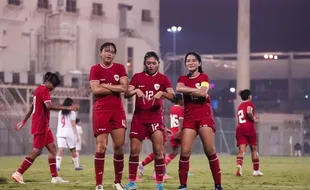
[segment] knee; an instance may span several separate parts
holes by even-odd
[[[181,156],[184,157],[190,157],[192,151],[191,148],[187,147],[182,147],[181,152]]]
[[[115,144],[114,149],[114,153],[120,155],[120,154],[124,154],[123,147],[124,146],[116,146]]]
[[[135,156],[133,157],[139,156],[140,152],[140,149],[137,147],[131,147],[130,154],[130,156]]]
[[[177,156],[179,151],[177,150],[179,149],[174,149],[173,152],[174,155]]]
[[[35,157],[37,157],[41,155],[43,151],[43,149],[36,149],[36,148],[32,150],[32,155]]]
[[[216,152],[214,145],[213,145],[206,147],[205,151],[205,155],[207,156],[212,154]]]
[[[101,142],[97,142],[96,147],[97,150],[95,151],[102,153],[104,153],[106,151],[107,145],[105,142],[99,141]]]
[[[163,147],[155,147],[153,151],[155,158],[162,158],[164,154],[164,152]]]
[[[250,146],[251,151],[253,152],[257,152],[257,146]]]

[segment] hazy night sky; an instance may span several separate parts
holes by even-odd
[[[238,0],[161,0],[160,30],[161,40],[161,53],[172,52],[172,34],[167,32],[167,28],[173,25],[182,26],[183,30],[177,34],[177,53],[180,54],[189,51],[195,51],[208,54],[217,53],[235,53],[237,48],[237,14]],[[310,0],[251,0],[251,52],[282,51],[310,51]]]

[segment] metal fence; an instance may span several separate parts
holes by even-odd
[[[6,126],[9,125],[0,119],[0,155],[22,155],[27,154],[31,151],[32,147],[32,136],[30,133],[30,126],[31,122],[29,120],[22,131],[16,132],[13,131],[13,126]],[[216,137],[216,148],[218,153],[223,154],[235,154],[237,150],[235,138],[235,128],[236,124],[234,118],[216,118],[216,124],[217,128]],[[83,136],[83,144],[81,154],[93,154],[95,151],[95,138],[93,137],[91,120],[89,119],[88,115],[79,115],[84,133]],[[280,142],[280,141],[274,143],[278,147],[271,148],[269,142],[275,142],[275,136],[264,132],[258,135],[264,138],[258,138],[265,142],[260,144],[263,146],[258,148],[263,149],[271,149],[275,150],[272,155],[277,155],[281,156],[285,155],[289,155],[289,151],[290,147],[288,146],[287,141]],[[193,150],[193,154],[203,154],[203,147],[200,141],[199,137],[197,137]],[[152,150],[151,143],[147,140],[143,144],[142,154],[149,154]],[[57,127],[57,117],[51,116],[50,126],[55,136]],[[129,154],[129,128],[126,133],[125,152]],[[107,153],[113,153],[112,142],[110,138]],[[15,117],[12,116],[10,123],[16,123],[22,118]],[[130,119],[129,117],[126,125],[130,127]],[[169,140],[167,146],[167,151],[170,151]],[[308,153],[309,149],[304,153]],[[281,149],[282,151],[278,151]]]

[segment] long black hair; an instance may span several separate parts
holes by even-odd
[[[60,78],[59,73],[55,72],[57,73],[47,72],[44,76],[44,82],[48,82],[47,81],[51,82],[54,87],[58,87],[56,86],[60,85],[61,81]]]
[[[202,61],[201,57],[198,53],[194,52],[188,52],[185,57],[185,63],[186,65],[187,58],[189,55],[193,55],[197,60],[200,64],[199,68],[198,66],[198,71],[199,73],[203,73],[202,66],[201,67]],[[190,72],[187,76],[191,77],[189,76],[191,76]]]
[[[70,98],[66,98],[63,103],[62,105],[65,106],[72,106],[73,102],[74,101]],[[69,110],[62,110],[61,113],[62,115],[66,116],[70,114],[72,112]]]

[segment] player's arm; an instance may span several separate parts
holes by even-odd
[[[201,86],[201,88],[197,89],[199,88],[193,88],[185,86],[183,83],[179,82],[177,84],[176,90],[177,92],[187,94],[198,97],[205,97],[207,96],[208,88],[207,88],[203,86]]]
[[[130,98],[135,95],[136,95],[136,94],[138,91],[139,90],[134,87],[136,86],[130,85],[128,86],[128,90],[125,94],[124,97],[128,99],[129,98]]]
[[[174,138],[176,138],[180,136],[182,132],[183,122],[183,116],[181,119],[179,116],[178,123],[179,121],[179,126],[178,131],[174,136]]]
[[[200,88],[195,91],[189,94],[192,96],[201,97],[207,97],[208,95],[209,87],[209,83],[205,81],[203,82],[201,82]]]
[[[15,131],[17,131],[21,129],[22,127],[23,129],[23,127],[31,115],[33,111],[33,106],[34,108],[33,104],[32,104],[29,109],[26,115],[22,121],[17,124],[14,128]]]
[[[164,90],[162,96],[167,99],[171,101],[172,103],[175,99],[175,93],[173,89],[174,88],[167,88],[165,92]]]
[[[77,138],[77,142],[80,142],[79,136],[77,130],[76,122],[75,119],[73,120],[71,120],[72,128],[74,133]]]
[[[112,91],[102,86],[99,81],[90,81],[90,86],[91,92],[95,95],[104,95],[111,94],[112,92]]]
[[[128,77],[126,76],[122,77],[120,79],[120,84],[116,85],[108,84],[102,84],[99,86],[101,86],[108,89],[109,90],[113,92],[126,93],[128,90]]]
[[[49,101],[45,101],[44,103],[47,109],[52,110],[58,111],[63,110],[78,111],[79,107],[78,105],[66,106],[52,104],[50,100]]]
[[[247,115],[250,120],[254,122],[258,122],[258,120],[255,116],[253,111],[253,107],[249,106],[247,108]]]

